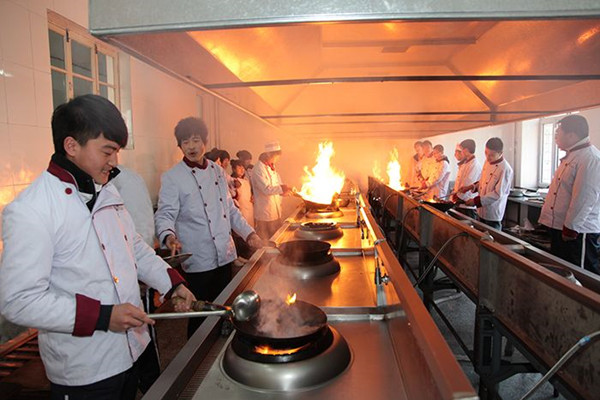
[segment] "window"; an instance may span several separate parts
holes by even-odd
[[[540,119],[541,132],[540,149],[539,179],[538,186],[541,187],[548,187],[550,184],[553,176],[560,162],[560,159],[566,155],[566,152],[559,149],[555,142],[555,131],[559,120],[563,118],[566,114]]]
[[[103,42],[97,40],[87,33],[85,29],[55,14],[51,14],[49,24],[49,41],[51,65],[51,72],[53,103],[54,108],[70,99],[83,94],[98,94],[108,99],[119,107],[118,90],[118,79],[117,52]]]

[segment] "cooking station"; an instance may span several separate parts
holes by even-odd
[[[292,341],[272,337],[263,338],[238,328],[224,335],[220,320],[214,317],[208,318],[170,364],[144,398],[245,399],[289,398],[342,399],[418,399],[476,399],[476,394],[377,227],[362,196],[346,193],[347,202],[334,210],[306,210],[302,204],[272,238],[276,247],[258,250],[217,299],[215,303],[229,303],[242,291],[252,289],[260,294],[263,304],[257,318],[262,319],[263,310],[267,314],[271,302],[281,301],[286,306],[297,308],[302,320],[308,323],[307,331]],[[296,257],[286,248],[291,240],[311,240],[320,239],[329,244],[309,256],[306,250]],[[296,297],[293,303],[288,302],[293,293]]]

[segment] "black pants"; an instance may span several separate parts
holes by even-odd
[[[502,231],[502,225],[501,221],[492,221],[484,219],[480,217],[479,216],[478,220],[494,229],[501,231]]]
[[[232,276],[232,263],[230,263],[209,271],[196,273],[186,273],[185,277],[189,285],[189,288],[198,300],[203,300],[211,302],[219,295],[231,280]],[[188,339],[193,335],[196,330],[204,320],[206,318],[190,318],[188,322]]]
[[[579,234],[575,240],[569,241],[563,241],[562,236],[562,231],[557,229],[551,229],[551,253],[561,258],[578,266],[581,266],[582,253],[584,242],[584,234]],[[600,275],[600,233],[587,233],[585,236],[585,242],[584,269]]]
[[[129,370],[98,382],[92,384],[80,386],[67,386],[51,383],[51,391],[50,400],[62,400],[66,399],[73,400],[133,400],[136,398],[139,374],[137,362]]]

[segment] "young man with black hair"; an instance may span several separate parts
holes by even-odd
[[[480,180],[473,184],[462,187],[458,192],[463,193],[470,191],[478,192],[477,196],[466,201],[465,204],[469,206],[476,205],[479,220],[491,227],[498,230],[502,230],[502,221],[505,211],[508,196],[510,192],[513,176],[513,171],[510,165],[503,157],[503,141],[499,138],[495,137],[487,140],[485,149],[486,161],[482,169]]]
[[[230,194],[224,169],[204,156],[208,137],[208,130],[204,122],[199,118],[189,117],[179,121],[174,131],[177,144],[183,154],[183,160],[162,175],[157,212],[155,216],[156,234],[160,243],[170,249],[174,253],[180,250],[192,254],[191,258],[182,264],[190,288],[197,298],[212,302],[221,292],[232,278],[232,263],[237,257],[233,239],[231,235],[232,230],[241,237],[253,248],[259,248],[264,244],[236,207]],[[188,320],[188,339],[204,319],[195,318]]]
[[[426,179],[422,184],[422,188],[428,190],[422,197],[426,199],[431,198],[445,198],[447,194],[450,174],[449,164],[449,160],[444,154],[444,149],[442,145],[437,145],[433,147],[432,155],[435,161],[431,170]]]
[[[150,341],[146,324],[153,324],[142,309],[138,279],[167,296],[176,295],[185,299],[176,309],[186,311],[195,298],[183,284],[181,276],[156,255],[138,234],[118,192],[109,180],[119,172],[117,168],[117,153],[127,143],[127,129],[119,111],[111,102],[97,95],[84,95],[56,108],[52,118],[52,129],[55,152],[46,171],[5,208],[3,215],[3,233],[4,247],[0,277],[0,308],[7,319],[17,324],[38,329],[40,352],[50,382],[52,399],[135,399],[139,374],[137,361]]]
[[[433,154],[433,147],[432,143],[428,140],[424,140],[422,143],[422,148],[423,154],[420,163],[419,185],[417,186],[422,186],[429,178],[435,174],[436,167],[437,167],[435,158]]]
[[[470,139],[466,139],[456,146],[455,155],[458,162],[458,170],[457,175],[453,189],[454,193],[451,200],[454,202],[459,202],[458,211],[472,218],[476,218],[475,207],[462,204],[468,200],[475,198],[477,196],[472,192],[461,193],[460,188],[470,185],[480,180],[482,168],[475,156],[476,144],[474,140]]]
[[[569,115],[559,121],[555,139],[559,148],[567,152],[553,178],[538,221],[551,229],[551,252],[557,256],[600,275],[600,186],[597,181],[600,174],[600,151],[590,143],[587,119],[579,115]]]

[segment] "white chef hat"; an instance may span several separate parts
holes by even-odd
[[[281,151],[281,147],[278,141],[272,141],[265,144],[265,152],[272,152]]]

